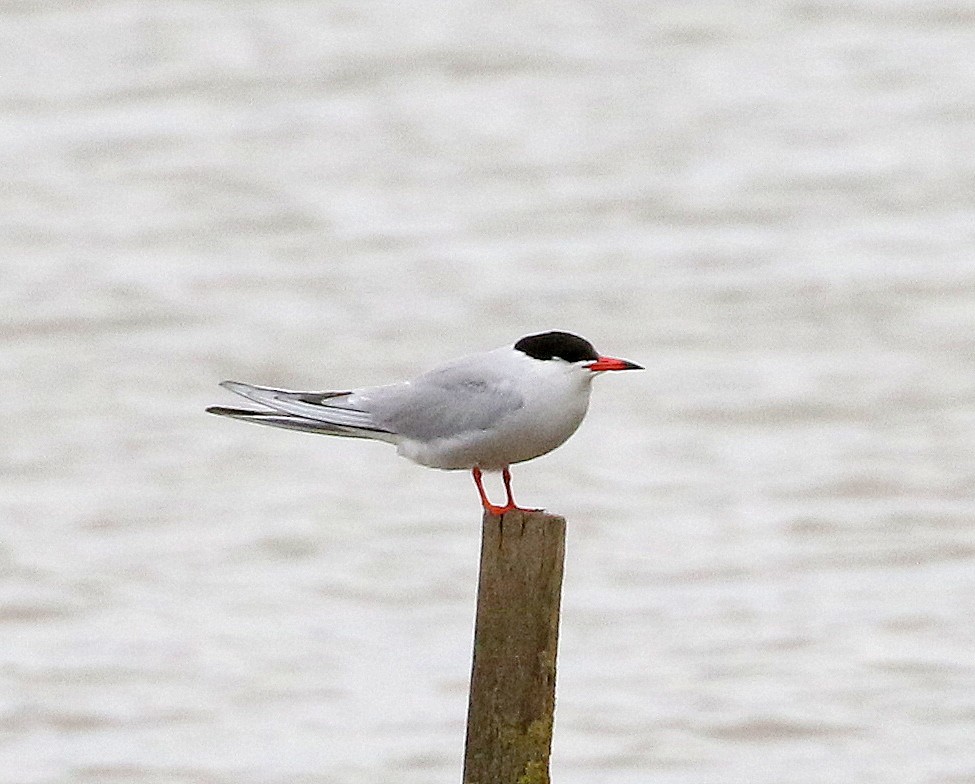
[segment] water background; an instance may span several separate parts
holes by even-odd
[[[514,471],[518,501],[565,514],[569,524],[553,766],[556,784],[968,783],[975,779],[975,12],[972,2],[334,2],[0,2],[0,784],[446,784],[460,779],[479,539],[479,509],[469,476],[417,468],[385,446],[272,431],[203,415],[204,406],[234,402],[216,383],[225,378],[316,389],[395,381],[462,353],[495,347],[542,328],[565,327],[648,369],[599,379],[588,421],[563,449]]]

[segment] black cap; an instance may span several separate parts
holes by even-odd
[[[553,331],[524,337],[515,343],[514,348],[536,359],[545,360],[557,358],[573,363],[583,361],[597,360],[599,356],[592,344],[583,338],[570,333],[558,331]]]

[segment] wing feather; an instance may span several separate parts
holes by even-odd
[[[213,414],[275,427],[297,431],[356,438],[375,438],[373,434],[354,429],[331,425],[323,422],[274,411],[259,411],[221,407],[210,407],[205,410]]]
[[[370,407],[379,426],[393,430],[403,437],[424,441],[455,437],[463,434],[489,429],[506,417],[523,407],[525,401],[509,380],[487,370],[473,373],[470,367],[449,365],[421,376],[411,382],[378,388],[370,400]],[[363,389],[361,395],[368,398],[369,392]]]
[[[393,431],[377,425],[369,411],[354,406],[351,401],[352,392],[306,392],[285,390],[246,384],[241,382],[225,381],[221,385],[233,392],[276,411],[329,425],[392,435]]]

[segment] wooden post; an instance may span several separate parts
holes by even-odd
[[[558,631],[565,547],[565,518],[538,512],[512,511],[500,517],[484,514],[463,780],[464,784],[549,784],[549,762],[553,727]]]

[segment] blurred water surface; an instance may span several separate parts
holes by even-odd
[[[546,327],[568,328],[649,370],[599,380],[588,422],[562,450],[515,471],[519,500],[566,514],[569,531],[553,776],[560,784],[898,782],[960,783],[975,780],[975,505],[975,7],[969,2],[598,3],[128,2],[0,3],[0,577],[0,783],[20,784],[309,784],[459,781],[476,575],[479,512],[469,476],[418,469],[382,445],[297,436],[204,416],[204,405],[232,402],[215,384],[226,377],[312,389],[385,382]]]

